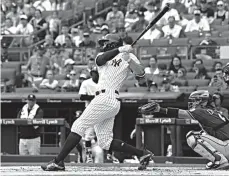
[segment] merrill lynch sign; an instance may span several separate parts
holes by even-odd
[[[172,124],[173,122],[174,121],[170,118],[152,118],[150,119],[145,119],[145,124]]]

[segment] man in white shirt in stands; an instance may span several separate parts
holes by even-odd
[[[169,24],[162,27],[162,31],[163,31],[165,39],[166,38],[179,38],[182,30],[182,27],[176,24],[175,23],[175,18],[174,16],[170,16],[168,19],[168,22]]]
[[[93,162],[93,154],[95,159],[94,162],[97,163],[102,163],[104,162],[103,155],[103,149],[97,145],[96,146],[95,138],[96,138],[94,129],[95,128],[91,127],[86,130],[85,135],[83,139],[85,141],[86,153],[86,162],[89,163]],[[97,85],[99,78],[98,70],[94,69],[90,71],[91,77],[91,78],[84,81],[83,81],[79,91],[80,99],[87,102],[85,102],[85,107],[87,107],[92,99],[95,97],[95,94],[97,90]],[[92,148],[92,143],[94,144]]]
[[[47,89],[54,90],[58,85],[58,81],[54,79],[54,75],[52,70],[48,70],[46,74],[46,79],[43,79],[40,85],[38,86],[42,89]]]
[[[208,22],[205,18],[202,18],[200,10],[194,10],[194,19],[190,20],[187,25],[185,31],[185,32],[200,31],[210,31],[210,26]]]
[[[64,25],[63,25],[61,30],[61,34],[57,36],[56,40],[55,38],[55,43],[57,43],[61,45],[62,45],[66,42],[65,41],[66,36],[70,36],[69,32],[68,34],[69,30],[68,26]]]
[[[39,1],[35,1],[33,5],[35,8],[40,10],[41,11],[51,11],[52,9],[52,5],[50,0],[37,0]]]
[[[29,35],[33,33],[34,31],[34,30],[33,26],[29,23],[28,23],[27,19],[28,21],[28,17],[25,15],[20,15],[20,20],[21,20],[19,25],[18,25],[16,30],[16,34],[27,35]]]
[[[162,33],[156,26],[155,24],[154,26],[149,29],[141,39],[150,40],[150,41],[152,44],[154,39],[158,39],[161,38],[162,34]]]
[[[16,33],[16,29],[17,29],[14,25],[13,27],[13,23],[11,18],[7,18],[5,21],[5,25],[2,29],[2,34],[8,35],[11,34],[15,34]]]

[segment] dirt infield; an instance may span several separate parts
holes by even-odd
[[[134,164],[95,164],[97,165],[89,164],[68,164],[66,167],[66,171],[62,172],[46,172],[41,170],[40,165],[42,164],[33,164],[35,163],[25,164],[18,163],[16,164],[2,164],[0,169],[1,173],[0,175],[5,176],[50,176],[93,176],[97,175],[102,176],[106,175],[109,176],[117,176],[128,175],[132,176],[139,175],[152,175],[150,176],[159,175],[169,175],[173,176],[177,175],[182,176],[196,176],[194,175],[203,176],[229,176],[229,171],[210,171],[204,170],[204,165],[193,165],[171,164],[154,164],[150,165],[147,170],[143,171],[138,171],[137,168],[138,165]]]

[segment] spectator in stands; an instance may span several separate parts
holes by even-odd
[[[95,48],[96,47],[96,43],[92,40],[90,34],[88,32],[84,32],[83,35],[83,40],[79,45],[79,47],[84,47]]]
[[[194,70],[196,74],[194,78],[195,79],[209,79],[210,80],[211,79],[207,72],[207,71],[203,65],[201,63],[200,65],[196,64],[194,68]]]
[[[159,69],[157,63],[157,59],[156,55],[151,57],[150,56],[149,63],[149,67],[146,67],[145,70],[146,75],[147,74],[151,74],[155,75],[159,74]]]
[[[65,75],[66,79],[69,79],[70,77],[70,73],[74,68],[75,62],[71,59],[66,59],[64,63],[64,70],[63,68],[61,74]]]
[[[79,28],[72,28],[71,30],[72,40],[76,47],[79,47],[79,45],[83,40],[83,31],[81,26],[77,27]]]
[[[31,25],[32,24],[34,28],[36,33],[39,40],[39,41],[44,39],[46,34],[46,30],[48,27],[48,25],[45,19],[43,18],[42,17],[42,13],[41,11],[37,9],[35,13],[35,18],[31,21]]]
[[[40,135],[41,127],[39,126],[20,126],[19,129],[20,133],[19,148],[19,154],[22,155],[40,155],[41,138]],[[36,102],[36,96],[32,94],[27,96],[27,104],[23,106],[23,107],[19,112],[17,116],[17,118],[22,119],[29,119],[27,120],[36,119],[42,119],[43,117],[43,111],[40,107]]]
[[[5,21],[5,26],[2,28],[0,29],[2,30],[1,33],[6,35],[11,34],[11,35],[16,33],[16,29],[17,29],[14,25],[13,27],[13,23],[11,18],[7,18]]]
[[[209,87],[216,87],[222,90],[226,89],[227,87],[227,86],[223,79],[223,70],[221,69],[217,69],[215,72],[215,74],[211,80],[210,84],[209,82]]]
[[[52,14],[52,15],[49,21],[49,31],[53,37],[55,40],[56,38],[57,37],[60,30],[61,22],[59,18],[58,17],[58,11],[54,11]]]
[[[6,43],[3,43],[1,47],[2,51],[1,49],[1,63],[10,61],[10,59],[8,53],[8,48]]]
[[[176,24],[175,18],[174,16],[170,16],[168,19],[168,25],[163,26],[162,29],[164,36],[162,37],[171,39],[174,38],[178,38],[184,36],[182,29],[182,27]]]
[[[87,78],[91,77],[90,76],[90,74],[91,70],[92,70],[96,67],[95,62],[96,61],[92,58],[90,58],[88,62],[87,67],[86,69],[82,70],[82,73],[86,74]]]
[[[221,114],[222,115],[227,118],[229,117],[228,113],[228,109],[227,109],[223,107],[222,106],[222,102],[223,104],[224,97],[221,93],[217,92],[213,94],[213,98],[215,105],[216,108]]]
[[[65,6],[65,4],[64,0],[54,0],[51,5],[52,12],[53,11],[59,11],[64,10]]]
[[[49,0],[39,0],[35,1],[33,5],[35,8],[40,10],[41,11],[51,11],[52,9],[51,1]]]
[[[29,74],[28,81],[29,81],[33,83],[35,81],[41,81],[45,76],[47,68],[48,70],[49,68],[49,58],[46,58],[48,57],[44,55],[46,51],[43,45],[39,45],[38,47],[38,51],[33,54],[29,59],[28,64],[27,62],[26,68],[28,71],[28,76]]]
[[[109,27],[107,25],[103,25],[101,28],[102,38],[106,36],[109,32]]]
[[[137,79],[137,82],[133,85],[136,87],[149,87],[149,80],[143,79]]]
[[[106,23],[110,26],[108,27],[112,30],[110,31],[114,31],[119,20],[124,20],[124,16],[123,12],[119,11],[118,8],[118,3],[114,2],[112,7],[112,11],[109,12],[106,17]]]
[[[101,33],[101,32],[103,25],[105,25],[106,24],[104,18],[102,16],[99,16],[99,18],[98,16],[94,22],[93,24],[93,19],[91,19],[92,23],[92,25],[91,26],[87,26],[91,28],[88,29],[95,29],[91,31],[94,33]]]
[[[53,47],[54,43],[53,37],[49,34],[48,33],[45,37],[45,41],[43,45],[46,47],[47,47],[48,50],[48,47]]]
[[[175,86],[171,85],[170,79],[169,81],[166,77],[162,82],[162,86],[160,90],[160,92],[179,92],[179,90],[178,86]]]
[[[33,4],[32,5],[32,0],[24,0],[23,3],[24,3],[23,7],[23,11],[26,16],[27,14],[28,18],[30,14],[30,8],[31,8]]]
[[[181,58],[179,56],[175,55],[172,57],[172,59],[170,63],[169,69],[168,69],[171,75],[177,74],[179,69],[183,67],[182,65]]]
[[[203,31],[210,31],[210,27],[208,21],[206,19],[201,17],[201,13],[200,10],[194,10],[194,19],[189,21],[186,27],[185,32],[200,31],[200,32]]]
[[[152,82],[149,86],[149,92],[154,93],[155,93],[159,92],[158,85],[154,82]]]
[[[213,65],[212,71],[214,72],[219,69],[222,69],[223,67],[223,66],[222,62],[218,61],[215,61]]]
[[[177,10],[180,14],[188,14],[188,10],[183,3],[182,4],[180,0],[175,0],[174,5],[173,3],[173,8]]]
[[[125,44],[131,44],[133,41],[132,37],[129,36],[125,29],[124,25],[120,24],[122,25],[118,27],[117,30],[118,33],[121,38]]]
[[[228,22],[229,16],[229,12],[225,10],[225,5],[223,1],[219,0],[217,3],[217,10],[214,15],[215,19],[221,19],[222,21],[223,22],[227,22],[223,24],[227,24]]]
[[[144,13],[142,12],[138,12],[138,21],[135,22],[132,26],[131,31],[137,32],[141,32],[145,29],[148,24],[149,23],[145,20],[144,15]]]
[[[150,2],[146,3],[146,7],[147,11],[144,12],[144,18],[147,22],[151,22],[152,20],[155,16],[155,11],[157,7],[154,1],[148,1]]]
[[[16,34],[25,35],[29,35],[33,34],[34,30],[33,26],[27,21],[28,19],[26,15],[20,15],[20,22],[21,20],[20,25],[19,23],[16,30]],[[21,43],[26,46],[30,45],[32,43],[32,39],[30,35],[29,37],[26,37],[21,39],[22,41]]]
[[[137,14],[137,10],[134,8],[136,8],[134,3],[133,3],[131,4],[130,5],[129,10],[127,10],[125,17],[125,27],[127,30],[127,32],[130,28],[131,30],[132,25],[138,20],[137,17],[138,17]]]
[[[52,55],[49,61],[50,61],[50,66],[52,70],[53,70],[55,75],[57,74],[57,75],[62,73],[65,61],[68,59],[68,53],[66,53],[63,47],[59,44],[55,44],[55,51],[54,49],[55,54]]]
[[[81,49],[79,48],[78,48],[74,51],[73,58],[73,59],[76,65],[81,65],[83,61]]]
[[[214,19],[214,11],[211,7],[211,3],[213,3],[208,1],[208,0],[200,0],[200,10],[204,18],[205,17],[208,21],[210,25],[213,21]]]
[[[32,6],[31,6],[29,10],[29,14],[27,15],[28,19],[28,21],[30,24],[35,17],[36,8]]]
[[[158,23],[159,26],[163,26],[168,24],[168,19],[170,16],[174,16],[176,22],[179,22],[180,20],[180,16],[177,10],[172,7],[174,6],[171,6],[171,10],[166,13],[165,14]]]
[[[8,18],[12,20],[13,24],[13,26],[17,26],[20,20],[19,19],[20,15],[17,11],[17,5],[14,3],[12,3],[11,10],[10,12],[6,14],[6,18]]]
[[[65,41],[66,36],[70,36],[69,31],[69,30],[68,26],[64,25],[63,25],[61,30],[61,34],[57,36],[56,40],[55,38],[55,43],[62,45],[66,42]]]
[[[161,38],[162,34],[162,32],[158,29],[156,25],[155,25],[149,29],[141,39],[150,40],[151,43],[153,43],[154,39],[158,39]]]
[[[63,91],[72,92],[78,92],[80,87],[79,79],[77,79],[77,75],[75,71],[73,69],[70,73],[70,80],[65,81],[63,87],[62,85],[62,89]]]
[[[64,48],[70,48],[74,47],[74,44],[71,39],[71,36],[66,36],[65,39],[65,43],[63,45]]]
[[[207,59],[216,59],[217,55],[216,51],[217,47],[217,43],[213,40],[211,38],[211,34],[212,33],[208,32],[204,34],[206,35],[205,36],[204,40],[202,40],[199,44],[199,45],[194,52],[196,58]],[[200,47],[200,46],[204,46],[202,47]],[[210,47],[207,47],[208,46]]]
[[[43,79],[39,86],[39,88],[44,89],[49,89],[54,90],[56,89],[58,85],[58,81],[54,79],[54,75],[52,70],[48,70],[46,74],[46,79]]]
[[[170,82],[174,85],[177,85],[178,87],[183,86],[187,86],[187,82],[188,84],[186,76],[187,72],[185,68],[180,68],[178,71],[177,76]]]

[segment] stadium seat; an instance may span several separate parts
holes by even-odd
[[[63,86],[66,80],[58,80],[58,86],[61,87]]]
[[[15,91],[16,74],[16,70],[15,69],[3,68],[1,70],[1,83],[3,83],[4,82],[6,86],[8,86],[9,87],[11,91]]]
[[[136,40],[137,38],[140,34],[141,33],[131,33],[131,32],[127,34],[131,37],[132,37],[133,40]]]
[[[216,19],[212,22],[211,26],[222,25],[222,19]]]
[[[182,86],[180,87],[179,88],[180,92],[191,92],[195,91],[196,87],[194,86]]]
[[[165,46],[169,45],[169,40],[167,39],[154,39],[152,45],[155,46]]]
[[[141,60],[141,62],[144,67],[148,67],[149,65],[149,60]]]
[[[221,32],[221,36],[220,34],[221,37],[225,37],[229,38],[229,31],[225,31]]]
[[[149,46],[151,47],[143,46],[145,47],[140,47],[139,52],[140,57],[144,55],[156,55],[158,51],[157,48],[158,47]]]
[[[188,80],[194,79],[194,78],[196,74],[195,72],[187,72],[186,77]]]
[[[213,37],[219,37],[220,36],[220,32],[218,31],[211,31],[212,38]]]
[[[66,77],[66,75],[55,75],[55,79],[58,80],[64,80]]]
[[[201,44],[199,43],[205,38],[193,38],[190,40],[190,44],[194,46]]]
[[[218,87],[214,87],[204,86],[200,86],[196,88],[198,89],[196,90],[207,90],[211,93],[217,92],[217,91],[221,89]]]
[[[214,38],[210,38],[217,43],[219,45],[228,45],[229,43],[229,36],[228,38],[224,37],[220,38],[222,37],[218,37]]]
[[[134,87],[134,86],[136,82],[136,80],[125,80],[124,85],[123,83],[123,87]]]
[[[192,20],[193,18],[193,14],[182,14],[182,17],[188,20]]]
[[[172,83],[172,84],[177,85],[180,87],[181,86],[187,86],[187,81],[185,80],[174,80]]]
[[[208,86],[208,85],[210,81],[211,80],[201,79],[191,79],[193,80],[188,80],[188,86]]]
[[[186,37],[189,38],[198,38],[199,36],[199,32],[198,31],[195,31],[191,32],[185,32]]]
[[[220,25],[214,25],[213,24],[212,29],[220,32],[227,31],[229,30],[229,25],[222,25],[224,26]]]
[[[2,68],[11,68],[15,69],[16,73],[17,74],[21,74],[21,64],[22,66],[21,62],[5,62],[3,63],[2,64]]]
[[[148,92],[148,87],[129,87],[127,91],[130,92]]]
[[[150,40],[148,40],[140,39],[137,44],[137,45],[142,46],[149,46],[150,44]]]
[[[120,88],[119,92],[127,92],[127,88],[125,87],[121,87],[123,88]]]
[[[174,38],[172,41],[171,45],[180,46],[188,45],[189,43],[189,38]]]

